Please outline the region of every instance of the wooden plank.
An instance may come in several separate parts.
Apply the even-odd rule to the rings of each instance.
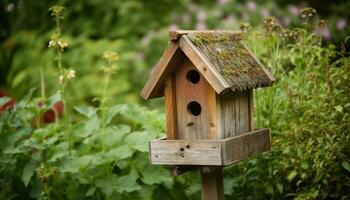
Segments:
[[[150,142],[150,148],[151,164],[158,165],[207,165],[220,166],[222,165],[221,152],[221,141],[201,140],[154,140]]]
[[[169,39],[172,40],[178,40],[182,35],[186,35],[190,33],[203,33],[218,32],[216,33],[222,32],[229,33],[236,37],[238,39],[243,39],[243,33],[240,31],[222,30],[172,30],[170,31],[169,32]]]
[[[217,113],[216,94],[215,92],[209,84],[208,87],[208,92],[207,99],[208,105],[207,110],[202,110],[208,112],[209,133],[209,135],[201,139],[209,139],[213,140],[218,139],[217,134],[218,136],[217,121]]]
[[[244,133],[249,132],[249,93],[248,91],[244,91],[242,92],[236,93],[237,95],[237,100],[239,103],[239,116],[238,114],[239,119],[239,123],[238,125],[239,129],[236,135],[239,135]]]
[[[250,132],[231,138],[225,139],[222,148],[223,152],[223,165],[227,166],[236,163],[249,157],[266,151],[270,150],[271,146],[270,145],[271,141],[270,136],[270,129],[260,129],[255,131]]]
[[[178,62],[182,61],[181,57],[183,57],[183,53],[179,50],[178,51],[179,46],[177,42],[170,41],[167,47],[163,53],[163,54],[155,67],[153,68],[148,80],[145,85],[141,92],[141,96],[146,99],[163,96],[162,95],[163,93],[162,88],[168,72],[169,72],[174,68],[177,66]]]
[[[230,91],[223,94],[217,95],[217,106],[218,110],[217,114],[218,124],[220,124],[219,129],[219,134],[218,139],[221,139],[236,136],[247,132],[251,130],[250,128],[250,123],[249,119],[250,115],[249,104],[249,94],[247,91],[239,92],[234,92]]]
[[[226,93],[218,95],[217,96],[217,109],[218,107],[217,113],[217,117],[218,123],[220,126],[218,128],[218,139],[222,139],[230,137],[235,136],[235,109],[235,97],[234,92],[226,92]]]
[[[191,165],[214,166],[225,166],[233,164],[252,156],[269,150],[271,141],[270,136],[270,129],[259,129],[254,131],[248,132],[241,135],[219,140],[152,140],[150,143],[150,149],[151,163],[159,165]]]
[[[248,111],[249,117],[249,131],[253,131],[255,128],[254,117],[253,113],[254,115],[254,109],[253,94],[253,89],[249,90],[249,107]]]
[[[178,139],[177,132],[177,126],[176,97],[175,78],[175,74],[171,73],[167,79],[164,89],[165,98],[166,118],[167,134],[167,138],[170,140]]]
[[[195,47],[187,36],[183,35],[179,40],[179,45],[185,54],[191,61],[194,65],[200,72],[214,89],[217,93],[220,93],[226,89],[230,88],[230,86],[222,76],[211,63],[206,56]]]
[[[199,81],[195,85],[187,79],[187,73],[192,70],[196,70],[193,64],[190,60],[186,58],[182,64],[178,68],[175,73],[176,91],[176,106],[177,114],[178,139],[189,139],[193,140],[198,139],[210,139],[209,135],[213,133],[210,124],[215,122],[210,116],[216,113],[210,113],[208,109],[211,108],[211,111],[215,111],[210,104],[213,100],[210,97],[215,94],[215,92],[201,74],[199,74]],[[189,112],[188,108],[190,102],[198,102],[201,108],[201,112],[197,117]]]
[[[219,168],[215,168],[210,172],[208,173],[203,170],[201,170],[201,177],[202,187],[201,185],[202,193],[202,200],[222,200],[224,199],[223,188],[223,171],[221,167]]]

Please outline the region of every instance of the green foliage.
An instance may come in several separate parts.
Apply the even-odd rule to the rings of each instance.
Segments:
[[[144,81],[140,81],[140,77],[147,70],[146,66],[155,63],[164,47],[166,37],[164,28],[151,32],[149,41],[139,46],[141,36],[150,30],[165,26],[172,18],[170,10],[182,11],[189,1],[165,2],[156,4],[146,1],[117,1],[110,3],[95,1],[84,3],[80,1],[61,1],[68,8],[52,7],[56,19],[63,20],[62,32],[52,31],[47,20],[43,25],[35,30],[21,29],[7,39],[2,48],[4,55],[2,63],[14,67],[9,76],[11,88],[18,89],[18,94],[29,93],[18,101],[13,108],[0,113],[0,199],[178,199],[200,199],[200,181],[197,173],[191,172],[175,178],[171,177],[166,168],[148,165],[148,141],[164,135],[164,113],[134,104],[117,103],[137,100],[136,96]],[[350,60],[345,48],[323,45],[318,31],[320,27],[312,24],[308,14],[300,26],[285,30],[274,17],[267,18],[260,27],[249,30],[249,24],[244,24],[242,28],[246,34],[246,43],[263,63],[270,68],[277,80],[274,87],[255,90],[256,127],[270,127],[273,131],[273,147],[271,151],[225,169],[225,198],[231,199],[349,199],[350,173],[349,126],[350,122],[349,81]],[[56,123],[43,123],[43,115],[64,98],[65,103],[64,120],[56,116]],[[67,87],[59,87],[59,77],[72,78],[71,67],[76,70],[76,78]],[[209,27],[228,27],[223,23],[216,25],[217,19],[207,18]],[[81,10],[92,11],[82,13],[98,19],[82,23]],[[46,3],[41,4],[45,9],[40,9],[23,0],[22,4],[32,9],[47,10]],[[40,82],[41,90],[27,92],[28,87]],[[34,15],[33,21],[37,22],[46,17],[47,12]],[[60,90],[49,97],[36,95],[46,91]],[[116,53],[109,52],[104,55],[105,60],[99,58],[107,50],[117,50],[120,54],[119,61]],[[65,68],[59,74],[55,67],[60,61]],[[145,60],[135,59],[140,51],[145,56]],[[221,7],[225,13],[231,12],[230,6]],[[0,98],[0,105],[6,103],[10,98]],[[42,81],[38,75],[41,67],[44,76]],[[48,51],[47,46],[53,47],[56,51]],[[184,22],[183,27],[192,27]],[[110,7],[114,12],[106,12]],[[111,97],[116,97],[112,105]],[[309,12],[315,13],[310,9],[304,9]]]
[[[350,117],[349,102],[349,61],[349,54],[342,49],[339,51],[333,46],[322,47],[320,37],[308,28],[313,24],[304,24],[305,28],[301,27],[294,28],[287,36],[285,31],[278,29],[267,34],[263,31],[254,32],[248,36],[247,41],[249,45],[263,62],[270,67],[277,80],[273,87],[255,91],[255,98],[258,127],[271,127],[273,131],[273,148],[271,152],[266,153],[262,156],[252,160],[243,162],[226,171],[237,183],[232,189],[234,197],[240,199],[283,199],[287,198],[300,199],[327,199],[332,198],[337,199],[346,198],[350,195],[348,188],[350,181],[348,175],[349,149],[348,145],[350,141],[349,132]]]

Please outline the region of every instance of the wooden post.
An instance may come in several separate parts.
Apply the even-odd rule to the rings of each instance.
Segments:
[[[201,178],[202,190],[201,197],[202,195],[202,200],[223,200],[224,198],[223,185],[223,168],[221,167],[203,167],[201,170]]]

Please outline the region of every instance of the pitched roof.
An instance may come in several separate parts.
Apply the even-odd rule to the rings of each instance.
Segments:
[[[251,52],[245,46],[242,42],[242,33],[231,31],[169,31],[169,44],[158,63],[152,71],[152,73],[141,94],[145,99],[163,96],[162,86],[166,77],[169,72],[174,71],[177,65],[174,63],[178,59],[184,59],[180,56],[187,56],[218,94],[227,89],[235,91],[241,91],[254,88],[270,86],[275,81],[273,77],[263,66]]]

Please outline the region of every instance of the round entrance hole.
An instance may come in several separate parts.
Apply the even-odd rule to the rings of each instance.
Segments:
[[[198,102],[194,101],[190,102],[187,106],[187,108],[188,112],[195,116],[199,116],[201,113],[201,106]]]
[[[193,70],[189,70],[186,75],[188,81],[189,81],[194,84],[197,84],[200,80],[200,75],[198,71],[191,69]]]

